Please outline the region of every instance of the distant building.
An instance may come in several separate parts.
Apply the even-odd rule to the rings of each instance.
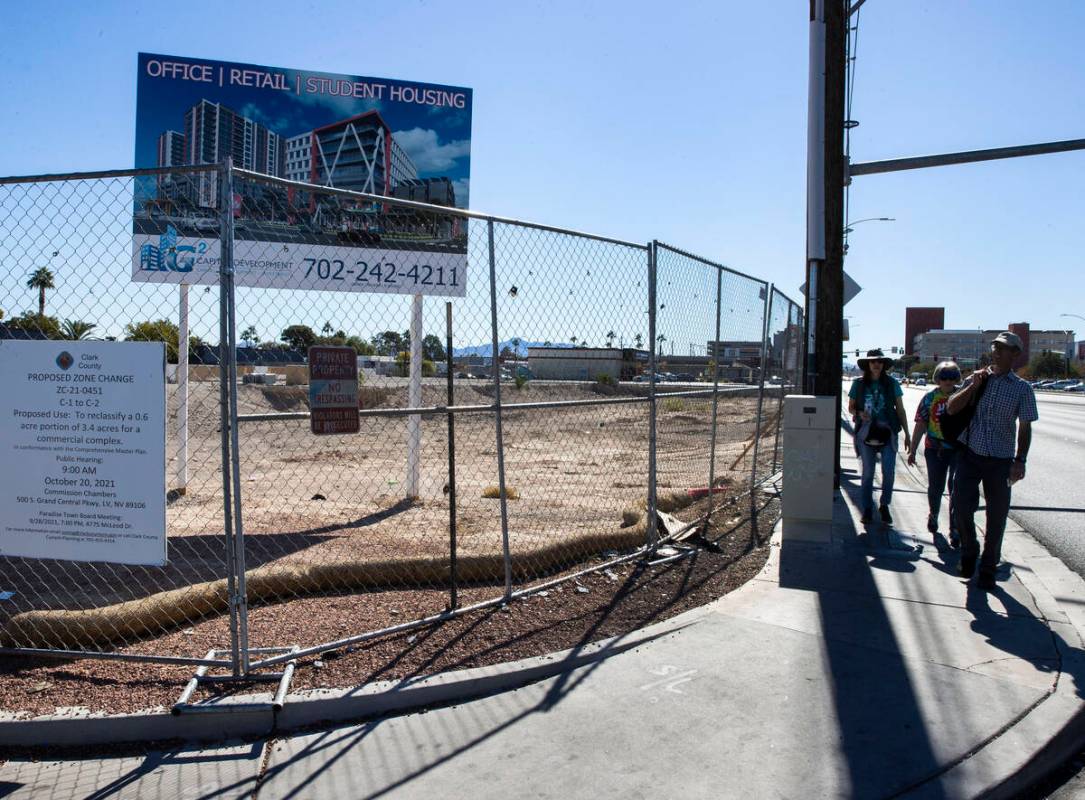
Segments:
[[[717,360],[721,365],[742,364],[752,367],[760,367],[762,355],[762,341],[714,341],[708,340],[706,350],[708,360]]]
[[[1032,330],[1027,323],[1012,323],[1005,328],[983,330],[969,329],[948,329],[930,330],[915,336],[913,353],[920,361],[933,362],[949,359],[955,360],[964,367],[974,366],[980,358],[990,352],[990,342],[1003,330],[1007,329],[1016,334],[1022,339],[1023,351],[1014,364],[1015,368],[1025,365],[1035,355],[1045,352],[1056,352],[1068,358],[1073,357],[1074,343],[1072,330]]]
[[[905,355],[915,354],[915,337],[928,331],[944,329],[945,323],[944,307],[907,307],[906,311],[905,332]]]

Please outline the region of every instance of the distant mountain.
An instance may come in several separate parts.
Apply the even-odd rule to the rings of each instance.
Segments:
[[[498,342],[498,350],[499,354],[506,347],[516,352],[518,358],[526,358],[528,347],[538,347],[545,346],[545,342],[520,340],[518,347],[514,347],[511,340]],[[482,344],[453,349],[453,356],[458,357],[474,355],[483,356],[492,356],[492,344]],[[553,347],[570,348],[574,345],[569,343],[558,342],[548,345]]]

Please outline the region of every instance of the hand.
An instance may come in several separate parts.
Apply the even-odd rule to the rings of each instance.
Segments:
[[[871,419],[871,414],[864,410],[859,413],[860,419],[865,422],[869,422]]]
[[[908,452],[907,464],[910,466],[916,466],[916,458],[915,453],[913,449]],[[906,447],[907,449],[907,442]]]
[[[1024,463],[1016,461],[1012,463],[1010,471],[1010,481],[1015,482],[1022,480],[1025,476],[1026,468]]]
[[[914,454],[912,451],[911,442],[909,438],[905,436],[904,441],[904,448],[909,457],[909,463],[914,464],[915,460],[914,458]]]
[[[990,374],[990,367],[986,367],[975,371],[972,375],[973,383],[972,381],[972,386],[976,389],[980,388]]]

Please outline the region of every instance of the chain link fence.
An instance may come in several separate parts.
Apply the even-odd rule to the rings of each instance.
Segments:
[[[289,182],[223,166],[0,180],[0,347],[14,339],[61,341],[85,338],[167,342],[167,566],[151,567],[0,556],[0,588],[16,592],[0,609],[2,649],[223,665],[244,672],[516,597],[613,562],[649,556],[680,527],[690,528],[772,475],[779,460],[779,408],[801,365],[801,309],[768,283],[661,243],[633,243],[428,204]],[[359,367],[357,433],[314,435],[306,351],[317,344],[352,348]],[[374,599],[363,621],[343,612],[333,630],[296,624],[308,614],[334,614],[334,599],[362,593]],[[219,653],[200,653],[186,642],[185,631],[198,623],[218,626]]]

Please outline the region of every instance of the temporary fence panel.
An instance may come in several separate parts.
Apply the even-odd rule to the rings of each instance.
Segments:
[[[758,394],[762,371],[763,335],[766,284],[719,264],[660,243],[657,247],[656,360],[658,373],[656,406],[659,470],[657,491],[662,509],[675,508],[680,518],[691,520],[707,510],[707,502],[702,500],[710,486],[714,504],[749,490],[758,435]]]
[[[0,346],[18,346],[19,339],[66,343],[74,354],[88,341],[166,341],[165,463],[162,475],[150,477],[166,494],[167,563],[163,566],[143,566],[93,561],[0,557],[0,588],[14,594],[0,606],[0,634],[4,648],[199,661],[211,647],[230,651],[229,570],[228,532],[224,517],[222,438],[223,401],[217,357],[205,344],[219,341],[219,290],[210,286],[186,285],[187,268],[205,254],[193,245],[195,238],[218,250],[220,219],[197,202],[200,185],[216,177],[213,168],[137,171],[0,179]],[[124,460],[123,444],[88,445],[65,433],[53,447],[59,458]],[[126,497],[126,476],[99,475],[110,502],[161,503],[162,497]],[[200,637],[191,636],[189,628],[204,618],[217,619]],[[141,410],[111,408],[94,417],[104,421]],[[65,521],[60,530],[78,539],[79,528]],[[168,283],[155,280],[165,274],[175,279]]]
[[[507,356],[500,388],[507,517],[514,583],[519,586],[582,567],[607,554],[626,553],[644,545],[648,475],[648,401],[646,385],[631,382],[646,365],[645,339],[647,335],[648,247],[509,222],[495,222],[494,235],[496,336]]]

